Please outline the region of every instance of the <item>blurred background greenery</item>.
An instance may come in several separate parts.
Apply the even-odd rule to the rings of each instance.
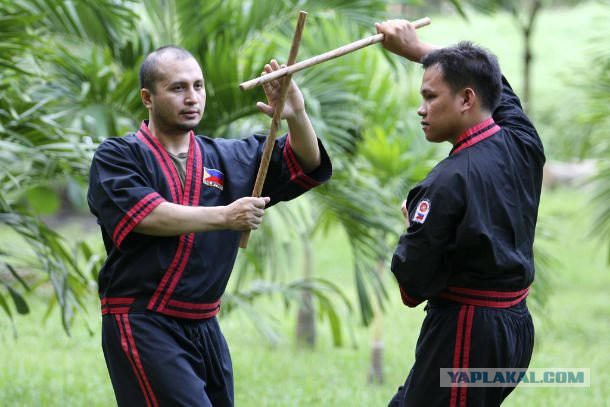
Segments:
[[[236,1],[0,0],[0,361],[0,405],[113,405],[114,401],[99,344],[99,312],[95,279],[105,256],[96,224],[87,211],[85,198],[88,166],[95,147],[103,138],[123,135],[135,129],[146,114],[139,100],[137,70],[145,53],[170,42],[186,47],[201,61],[209,100],[198,132],[214,137],[242,137],[256,131],[265,132],[270,120],[257,113],[255,102],[264,98],[261,90],[239,92],[238,83],[255,76],[270,58],[286,59],[299,8],[310,12],[299,55],[301,60],[374,33],[373,22],[389,18],[430,16],[434,24],[419,31],[422,39],[442,45],[468,38],[496,52],[504,71],[523,100],[544,141],[548,160],[536,245],[537,279],[530,300],[538,334],[533,367],[591,367],[591,388],[520,388],[508,399],[506,405],[605,405],[610,398],[609,354],[610,320],[606,291],[610,286],[608,259],[610,240],[610,111],[610,3],[554,0],[364,1],[360,0]],[[278,205],[266,215],[264,227],[252,235],[250,247],[241,252],[219,316],[234,359],[237,405],[275,405],[385,405],[409,372],[423,311],[403,308],[386,264],[403,225],[398,207],[411,186],[448,152],[449,146],[428,145],[421,135],[416,114],[421,69],[374,46],[296,74],[316,130],[330,150],[336,172],[331,182],[294,202]]]

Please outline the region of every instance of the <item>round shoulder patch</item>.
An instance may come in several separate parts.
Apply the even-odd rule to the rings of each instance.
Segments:
[[[431,207],[431,203],[429,199],[425,198],[425,199],[420,200],[416,207],[416,211],[412,217],[411,221],[423,224],[425,221],[429,213]]]

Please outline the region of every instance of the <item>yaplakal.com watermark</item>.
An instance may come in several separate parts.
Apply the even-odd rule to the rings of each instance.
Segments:
[[[490,368],[471,368],[467,369],[451,368],[440,368],[440,387],[505,387],[509,386],[530,387],[590,387],[590,368],[532,368],[528,369]]]

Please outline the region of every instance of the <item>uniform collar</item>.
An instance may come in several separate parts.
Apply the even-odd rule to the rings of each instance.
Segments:
[[[450,153],[450,155],[454,154],[475,144],[495,134],[500,131],[500,127],[495,122],[491,116],[490,118],[470,128],[461,134],[457,139]]]

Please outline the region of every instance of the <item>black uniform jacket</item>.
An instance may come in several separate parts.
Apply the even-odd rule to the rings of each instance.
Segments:
[[[220,302],[237,255],[240,231],[223,230],[168,237],[149,236],[133,231],[139,222],[163,201],[192,206],[226,206],[237,199],[251,194],[262,154],[265,136],[252,136],[241,140],[227,139],[215,139],[194,135],[191,131],[184,187],[171,159],[157,139],[151,136],[145,121],[137,133],[123,137],[107,139],[97,149],[91,166],[88,199],[91,212],[98,218],[108,257],[99,275],[99,290],[103,313],[133,312],[145,309],[176,317],[196,319],[208,318],[218,313]],[[316,170],[308,174],[303,172],[290,146],[290,136],[284,136],[276,140],[262,196],[270,196],[271,204],[292,199],[330,178],[332,169],[328,155],[320,142],[322,163]]]
[[[392,260],[391,269],[398,281],[403,301],[407,306],[415,306],[427,299],[450,300],[468,304],[503,308],[514,305],[524,299],[534,278],[534,264],[533,243],[541,190],[542,170],[545,160],[542,143],[533,125],[524,113],[517,97],[503,77],[503,89],[500,103],[490,119],[475,126],[459,136],[449,156],[438,164],[425,179],[409,192],[407,200],[410,224],[406,233],[401,236]]]

